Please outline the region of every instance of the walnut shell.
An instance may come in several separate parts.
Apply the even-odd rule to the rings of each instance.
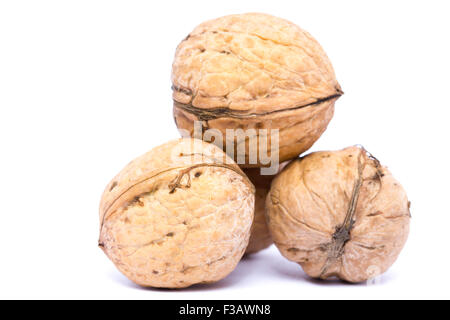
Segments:
[[[260,175],[260,168],[248,168],[243,170],[255,187],[255,204],[254,219],[251,228],[251,233],[249,243],[245,253],[248,254],[253,254],[268,247],[273,243],[266,221],[265,214],[266,206],[265,201],[270,188],[270,184],[274,177],[274,175]]]
[[[254,208],[254,187],[239,167],[216,146],[194,139],[179,139],[159,146],[128,164],[107,186],[102,198],[100,208],[100,219],[101,225],[99,245],[122,273],[137,284],[144,286],[172,288],[182,288],[198,283],[208,283],[217,281],[228,275],[235,267],[244,253],[248,243]]]
[[[226,129],[267,129],[270,137],[273,129],[279,129],[279,147],[269,148],[268,153],[279,152],[279,162],[294,158],[309,149],[325,130],[333,115],[335,102],[343,93],[337,81],[330,61],[317,41],[308,33],[289,21],[265,14],[251,13],[226,16],[199,24],[177,48],[172,69],[174,112],[175,121],[179,129],[187,130],[193,137],[194,121],[202,121],[204,129],[218,129],[225,138]],[[243,166],[249,167],[261,165],[250,161],[246,152],[245,163],[237,162]],[[245,143],[246,139],[234,138],[234,145]],[[251,135],[248,140],[256,139],[259,147],[259,130],[256,135]],[[227,143],[224,138],[224,151]]]
[[[299,263],[307,274],[312,277],[325,279],[334,276],[349,282],[361,282],[385,272],[396,260],[407,239],[410,219],[409,204],[405,191],[388,170],[362,148],[352,147],[338,151],[313,153],[301,159],[295,160],[274,179],[267,200],[268,224],[276,246],[287,259]]]
[[[272,182],[276,175],[262,175],[259,168],[244,168],[243,171],[255,187],[255,206],[254,219],[252,225],[250,238],[248,246],[246,250],[246,254],[253,254],[266,248],[273,244],[273,242],[266,221],[266,197],[270,189],[271,182]],[[279,165],[278,172],[280,172],[289,162],[285,162]]]

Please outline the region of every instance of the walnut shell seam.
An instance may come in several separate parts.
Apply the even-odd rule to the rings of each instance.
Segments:
[[[203,164],[197,164],[192,166],[178,167],[173,167],[159,172],[149,177],[147,177],[137,182],[130,186],[123,192],[119,195],[116,198],[105,210],[103,214],[102,222],[100,228],[102,228],[105,220],[112,214],[110,210],[114,205],[118,199],[124,195],[134,187],[140,184],[156,177],[159,175],[175,170],[180,170],[180,174],[178,174],[176,179],[169,184],[170,191],[168,192],[172,193],[181,186],[180,182],[183,176],[190,171],[196,168],[201,167],[217,167],[226,168],[231,170],[242,176],[248,185],[254,190],[254,187],[246,175],[239,170],[230,165],[222,164],[215,164],[205,163]]]

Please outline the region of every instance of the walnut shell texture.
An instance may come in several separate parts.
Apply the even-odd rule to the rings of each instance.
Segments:
[[[155,148],[130,163],[108,184],[103,195],[100,206],[100,219],[101,225],[99,245],[122,273],[137,284],[144,286],[171,288],[180,288],[199,283],[208,283],[217,281],[225,277],[234,269],[244,253],[248,243],[254,208],[254,187],[238,166],[217,147],[199,140],[190,138],[172,141]]]
[[[255,206],[254,219],[252,225],[250,238],[248,246],[246,250],[246,254],[252,254],[262,250],[270,246],[273,242],[267,225],[265,216],[266,204],[266,197],[270,189],[270,184],[274,177],[274,175],[260,175],[260,168],[248,168],[243,170],[255,187]]]
[[[252,225],[250,238],[248,246],[246,250],[246,254],[253,254],[271,246],[273,243],[266,221],[266,198],[269,191],[272,180],[274,179],[276,175],[262,175],[259,168],[244,168],[243,171],[251,181],[255,187],[255,206],[254,219]],[[280,164],[278,170],[279,173],[289,162],[287,161]]]
[[[393,177],[391,173],[361,147],[350,147],[340,151],[328,152],[317,152],[294,161],[279,174],[274,180],[267,198],[267,211],[268,225],[276,246],[287,259],[299,263],[307,274],[312,277],[325,279],[331,277],[336,277],[349,282],[361,282],[385,272],[396,260],[408,237],[410,220],[409,203],[404,189]]]
[[[177,48],[172,69],[172,81],[175,121],[179,129],[187,130],[193,136],[194,121],[201,121],[205,129],[218,129],[225,137],[226,129],[267,129],[269,136],[274,128],[279,130],[279,148],[269,149],[269,155],[273,152],[279,152],[279,162],[294,158],[311,147],[325,130],[333,115],[335,102],[343,93],[336,79],[332,65],[319,43],[308,33],[289,21],[265,14],[255,13],[226,16],[199,24]],[[246,162],[240,165],[249,167],[261,165],[250,163],[247,152]],[[246,143],[246,139],[235,138],[234,144]],[[252,135],[248,139],[258,139],[259,130],[256,135]]]

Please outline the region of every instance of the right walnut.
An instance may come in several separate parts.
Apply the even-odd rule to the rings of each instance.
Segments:
[[[385,272],[396,260],[408,237],[410,220],[409,203],[405,191],[386,168],[381,165],[379,161],[362,148],[356,146],[333,152],[317,152],[294,161],[273,180],[267,199],[267,221],[274,242],[283,255],[289,260],[299,263],[307,274],[312,277],[325,279],[334,276],[349,282],[361,282]]]

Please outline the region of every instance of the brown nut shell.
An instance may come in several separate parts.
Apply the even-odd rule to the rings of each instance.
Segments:
[[[309,276],[324,279],[335,276],[348,282],[361,282],[385,272],[396,260],[408,237],[410,220],[409,203],[405,191],[388,170],[362,148],[358,147],[352,147],[337,151],[313,153],[301,159],[294,161],[279,174],[274,180],[267,198],[268,225],[275,243],[279,250],[287,259],[299,263]]]
[[[120,271],[131,280],[140,285],[145,286],[171,288],[182,288],[198,283],[208,283],[217,281],[228,275],[235,267],[244,253],[248,243],[254,208],[254,187],[239,167],[216,146],[194,139],[179,139],[157,147],[128,164],[107,186],[102,198],[100,208],[100,221],[101,225],[99,245]]]
[[[262,250],[268,247],[273,243],[266,221],[265,214],[266,206],[265,201],[270,188],[270,184],[274,177],[274,175],[261,175],[259,168],[248,168],[243,170],[255,187],[255,206],[254,219],[252,225],[250,238],[248,246],[246,250],[246,254],[252,254]]]
[[[255,187],[255,206],[254,219],[252,225],[250,238],[248,246],[246,250],[246,254],[253,254],[271,246],[273,243],[266,221],[266,197],[270,189],[271,182],[275,177],[276,175],[262,175],[260,168],[245,168],[243,171],[251,181]],[[284,162],[278,166],[278,172],[280,172],[289,162]]]
[[[319,43],[306,32],[291,22],[266,14],[251,13],[226,16],[203,23],[197,27],[177,47],[172,70],[174,109],[174,118],[179,129],[187,130],[193,136],[194,121],[202,121],[204,129],[218,129],[225,137],[227,129],[267,129],[270,137],[272,129],[279,129],[279,149],[269,150],[269,155],[273,152],[279,152],[279,162],[293,158],[310,148],[325,130],[333,115],[335,101],[343,93],[336,79],[331,63]],[[247,157],[245,162],[239,165],[249,167],[260,165],[251,163]],[[249,138],[258,140],[259,134]],[[234,139],[235,145],[243,142]]]

